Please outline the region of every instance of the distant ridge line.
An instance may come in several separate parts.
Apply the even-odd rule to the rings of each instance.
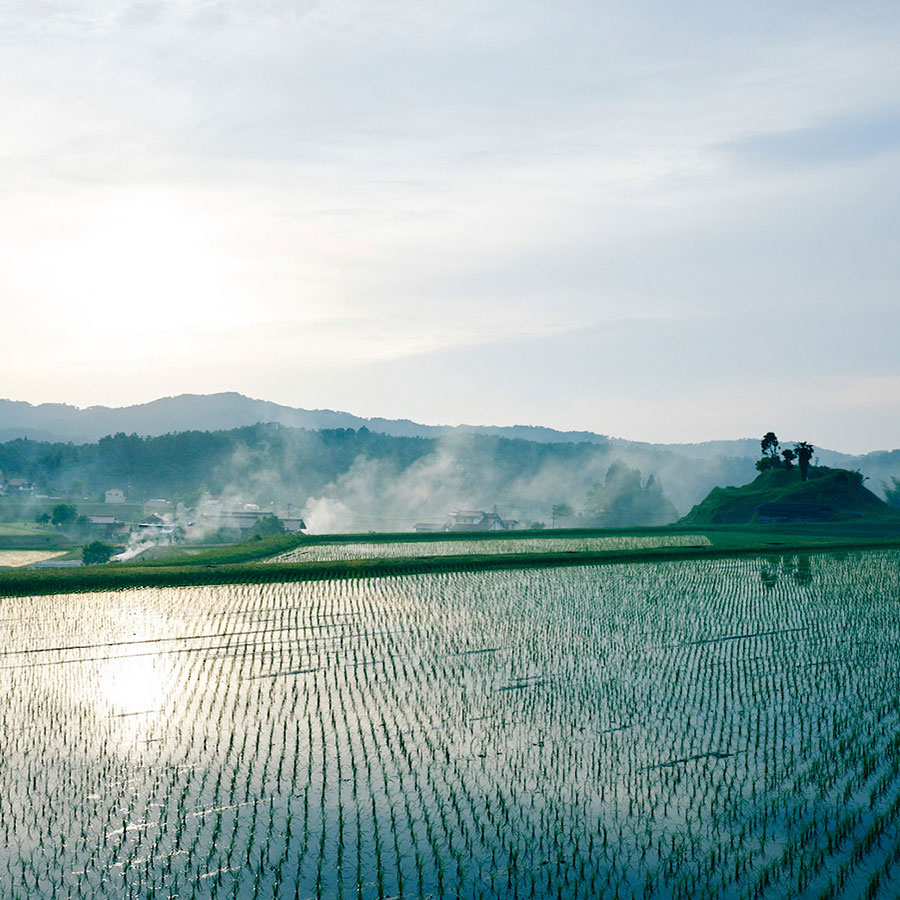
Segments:
[[[542,443],[592,443],[627,449],[641,448],[667,451],[693,459],[723,456],[754,458],[759,455],[759,439],[751,438],[685,443],[654,443],[624,439],[589,431],[562,431],[545,426],[525,425],[426,425],[409,420],[358,416],[348,412],[326,409],[305,409],[252,398],[233,391],[208,394],[182,394],[124,407],[90,406],[83,409],[64,403],[34,404],[0,398],[0,442],[23,438],[42,441],[88,443],[119,432],[151,436],[187,431],[222,431],[263,423],[273,423],[310,430],[365,427],[372,431],[394,436],[434,438],[456,434],[482,434]],[[876,451],[870,454],[853,455],[818,448],[821,462],[832,465],[849,464],[867,457],[900,451]]]
[[[175,431],[198,430],[202,431],[225,430],[261,423],[273,423],[312,430],[332,428],[362,428],[399,437],[437,437],[454,432],[491,434],[540,442],[579,442],[606,443],[611,438],[588,431],[563,431],[541,426],[426,425],[406,419],[389,419],[382,417],[364,417],[337,410],[296,408],[253,398],[234,392],[222,392],[208,395],[182,394],[124,407],[90,406],[82,409],[68,404],[50,403],[34,405],[23,401],[0,399],[0,439],[7,440],[23,437],[42,440],[82,441],[91,442],[110,434],[121,432],[155,436]]]

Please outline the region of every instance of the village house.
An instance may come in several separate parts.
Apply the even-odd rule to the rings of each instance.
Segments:
[[[175,541],[184,537],[184,529],[179,525],[169,522],[154,514],[147,517],[132,528],[131,532],[138,540],[151,539],[159,543],[171,544]]]
[[[304,520],[297,516],[279,516],[271,510],[261,509],[256,504],[246,504],[242,510],[217,509],[213,504],[207,504],[200,511],[193,527],[199,531],[222,530],[234,532],[236,536],[253,531],[260,520],[270,516],[275,516],[281,520],[286,533],[298,534],[306,528]]]
[[[492,512],[468,510],[454,510],[449,514],[447,519],[443,524],[419,522],[414,525],[414,530],[419,533],[484,531],[504,531],[514,529],[519,523],[515,520],[504,520],[497,514],[496,509]]]
[[[22,478],[12,478],[5,482],[0,482],[0,496],[29,496],[34,495],[35,489],[35,485],[26,479]]]
[[[130,529],[129,525],[118,520],[115,515],[88,515],[87,517],[92,535],[98,538],[112,539],[117,538],[121,538],[127,535]]]

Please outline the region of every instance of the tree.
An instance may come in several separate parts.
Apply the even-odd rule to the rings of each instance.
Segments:
[[[252,532],[253,536],[265,537],[286,533],[283,521],[275,515],[271,514],[262,517],[258,520]]]
[[[676,509],[665,495],[658,480],[652,474],[643,485],[641,471],[630,468],[619,460],[610,465],[604,482],[593,485],[586,498],[586,512],[605,526],[660,525],[674,521],[677,517]]]
[[[794,449],[798,460],[798,464],[802,481],[807,481],[808,477],[809,463],[815,451],[812,445],[804,441],[795,444]]]
[[[886,482],[882,482],[882,488],[885,495],[886,502],[891,506],[896,508],[900,508],[900,478],[891,475],[892,486],[888,486]]]
[[[556,520],[558,519],[574,517],[574,509],[567,503],[560,503],[552,506],[551,515],[552,513],[552,527],[556,528]]]
[[[77,516],[77,509],[74,505],[68,504],[58,504],[53,507],[51,517],[51,522],[55,527],[62,528],[74,522]]]
[[[784,460],[784,468],[790,471],[793,467],[793,461],[796,457],[796,453],[789,448],[787,448],[780,452]]]
[[[68,529],[70,535],[77,540],[87,539],[91,532],[91,526],[90,519],[85,515],[79,515],[70,525]]]
[[[780,445],[775,433],[770,431],[765,434],[761,441],[761,448],[764,455],[768,455],[773,461],[778,459],[778,449]]]
[[[35,522],[40,525],[46,525],[50,523],[51,519],[50,515],[46,512],[42,512],[35,517]]]
[[[115,548],[98,540],[84,546],[82,550],[82,560],[85,565],[91,565],[102,564],[108,562]]]

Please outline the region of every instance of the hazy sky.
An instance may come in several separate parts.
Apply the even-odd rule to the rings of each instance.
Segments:
[[[589,2],[358,0],[0,0],[0,355],[0,397],[119,406],[176,393],[233,390],[282,403],[444,423],[544,424],[657,441],[753,436],[768,431],[845,451],[900,447],[900,4],[889,2]]]

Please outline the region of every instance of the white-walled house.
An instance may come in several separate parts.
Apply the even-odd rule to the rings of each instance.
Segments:
[[[515,529],[518,524],[516,520],[504,520],[495,512],[488,512],[481,510],[454,510],[448,516],[446,522],[442,524],[419,522],[413,527],[417,533],[465,531],[502,531]]]
[[[450,514],[444,527],[444,531],[498,531],[514,529],[519,523],[514,520],[504,520],[495,512],[464,510],[454,510]]]
[[[4,483],[0,482],[0,496],[24,496],[33,496],[35,493],[35,485],[26,479],[22,478],[12,478]]]

